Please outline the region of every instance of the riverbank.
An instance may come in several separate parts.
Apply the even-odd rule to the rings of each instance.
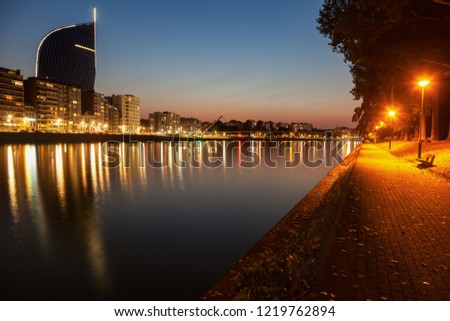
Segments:
[[[88,133],[82,134],[58,133],[52,133],[4,132],[0,132],[0,144],[42,144],[65,143],[92,143],[115,142],[144,142],[181,141],[214,141],[218,140],[235,141],[245,141],[249,140],[260,141],[309,141],[332,140],[340,140],[342,139],[322,138],[281,137],[268,136],[264,138],[258,138],[240,135],[226,136],[189,136],[167,135],[134,135],[127,134],[123,135],[115,134],[92,134]],[[361,140],[358,138],[345,138],[344,140]]]
[[[232,266],[228,273],[219,280],[201,299],[208,300],[285,300],[312,299],[311,290],[317,277],[318,268],[323,265],[323,259],[328,256],[331,238],[341,208],[347,192],[348,181],[359,154],[360,147],[357,147],[344,161],[334,169],[252,248],[237,262]]]

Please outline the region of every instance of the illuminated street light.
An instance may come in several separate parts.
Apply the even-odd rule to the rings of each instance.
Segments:
[[[61,132],[61,128],[60,128],[62,121],[60,118],[58,118],[55,123],[56,127],[57,127],[57,131],[58,133]]]
[[[9,129],[7,130],[11,131],[11,126],[13,126],[12,122],[11,124],[12,120],[12,115],[8,114],[10,115],[7,115],[7,121],[8,125],[7,123]]]
[[[390,119],[390,123],[392,130],[392,134],[390,135],[389,146],[389,150],[391,150],[392,140],[392,136],[394,133],[394,131],[392,127],[392,123],[396,113],[395,114],[395,110],[392,110],[392,109],[388,111],[388,115]]]
[[[423,137],[421,136],[426,136],[426,125],[424,111],[424,97],[425,87],[429,84],[430,80],[422,80],[418,82],[418,84],[422,89],[421,103],[420,122],[419,130],[418,149],[418,156],[419,160],[421,157],[422,143]]]
[[[420,87],[424,87],[428,85],[430,81],[428,80],[421,80],[423,81],[419,81],[418,84]]]

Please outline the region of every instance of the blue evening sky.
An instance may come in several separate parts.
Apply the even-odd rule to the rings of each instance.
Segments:
[[[312,122],[317,128],[328,128],[342,125],[355,126],[350,122],[354,107],[358,105],[349,93],[352,86],[351,77],[341,56],[333,53],[327,42],[316,29],[316,20],[322,1],[318,0],[121,0],[116,1],[97,0],[97,41],[98,65],[96,83],[96,91],[106,94],[132,94],[140,98],[143,118],[153,111],[169,111],[210,121],[224,115],[225,120],[240,119]],[[61,1],[16,0],[0,2],[0,66],[13,69],[20,69],[26,78],[34,75],[35,50],[41,38],[52,29],[66,25],[91,21],[93,0]]]

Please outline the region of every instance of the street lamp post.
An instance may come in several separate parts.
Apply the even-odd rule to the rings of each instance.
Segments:
[[[421,103],[420,121],[419,130],[418,151],[418,156],[419,160],[421,158],[422,146],[422,136],[425,135],[426,137],[426,125],[424,111],[424,97],[425,87],[429,84],[429,80],[422,80],[418,82],[418,85],[422,88]]]
[[[395,116],[395,112],[394,110],[390,110],[388,113],[388,115],[390,119],[390,123],[392,131],[392,134],[390,135],[389,146],[389,150],[391,150],[392,140],[392,136],[394,133],[394,131],[392,125],[393,119]]]

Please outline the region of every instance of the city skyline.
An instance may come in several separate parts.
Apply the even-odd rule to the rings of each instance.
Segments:
[[[216,119],[219,115],[224,114],[226,119],[246,119],[284,121],[306,121],[314,123],[317,128],[330,128],[338,126],[351,126],[352,111],[357,105],[349,92],[352,86],[348,69],[341,57],[331,52],[326,40],[315,30],[316,24],[315,19],[321,4],[310,0],[300,3],[285,0],[280,2],[268,1],[245,1],[241,3],[233,1],[208,3],[204,1],[168,1],[134,2],[135,6],[125,5],[121,2],[112,4],[101,1],[94,3],[98,9],[98,65],[95,91],[106,94],[121,93],[135,95],[141,99],[141,116],[145,117],[152,111],[167,110],[209,121]],[[5,5],[0,17],[4,26],[15,21],[15,29],[0,28],[0,41],[12,44],[0,52],[0,60],[3,67],[14,69],[20,69],[25,78],[33,76],[34,53],[38,42],[50,30],[73,23],[92,20],[92,4],[84,1],[74,4],[47,1],[36,4],[20,1]]]

